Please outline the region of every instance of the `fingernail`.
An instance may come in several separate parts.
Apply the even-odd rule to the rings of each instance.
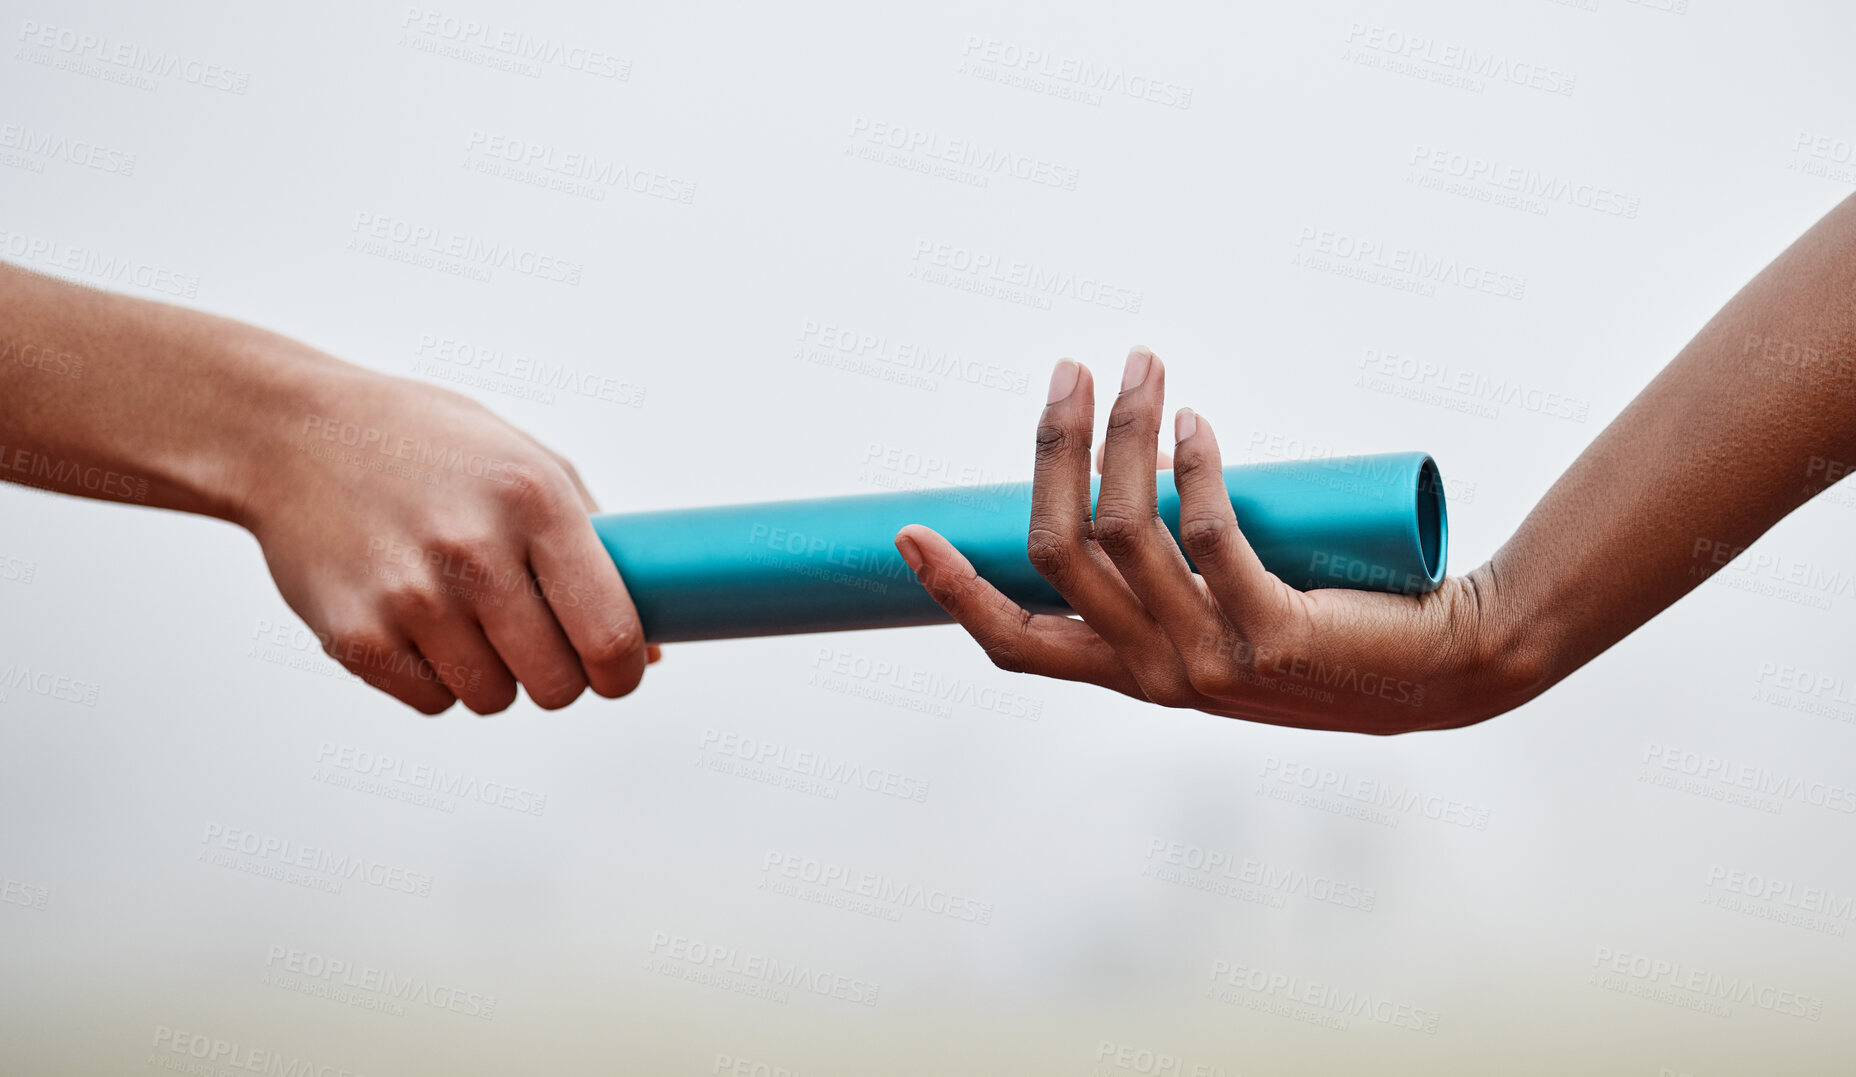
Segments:
[[[1053,370],[1049,386],[1047,405],[1054,404],[1067,398],[1074,389],[1079,379],[1080,367],[1075,361],[1067,358],[1059,361]]]
[[[1197,415],[1189,408],[1181,408],[1176,416],[1176,442],[1181,442],[1193,436],[1198,426]]]
[[[919,546],[909,535],[899,535],[895,542],[899,552],[912,571],[919,577],[922,571],[923,559]]]
[[[1124,393],[1139,386],[1145,381],[1150,369],[1154,354],[1144,347],[1136,346],[1128,355],[1120,391]]]

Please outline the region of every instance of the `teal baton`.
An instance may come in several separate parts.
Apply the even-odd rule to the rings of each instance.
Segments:
[[[1029,482],[937,488],[778,502],[595,515],[592,523],[635,601],[648,641],[667,642],[937,624],[951,620],[926,593],[895,549],[892,538],[906,524],[924,524],[948,538],[998,590],[1032,612],[1069,614],[1068,604],[1033,567],[1027,552],[1032,486]],[[1409,594],[1429,592],[1445,578],[1448,515],[1437,465],[1427,453],[1409,452],[1228,466],[1222,475],[1239,527],[1266,569],[1297,590],[1336,587]],[[1170,470],[1157,473],[1157,512],[1178,541],[1179,499]]]

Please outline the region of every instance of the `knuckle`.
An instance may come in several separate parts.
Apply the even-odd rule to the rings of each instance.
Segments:
[[[608,670],[603,676],[604,684],[600,678],[594,678],[589,685],[600,696],[608,698],[621,698],[630,694],[641,686],[648,667],[641,649],[640,656],[635,664],[615,671]]]
[[[427,656],[419,662],[413,674],[443,686],[461,699],[469,698],[485,698],[493,693],[485,693],[485,676],[480,669],[458,662]]]
[[[1152,511],[1142,511],[1120,499],[1105,499],[1100,500],[1091,533],[1092,540],[1113,557],[1120,557],[1133,551],[1144,538],[1147,527],[1155,517]]]
[[[323,628],[315,631],[321,650],[327,655],[334,656],[352,641],[369,635],[371,631],[370,627],[359,622],[343,621],[332,621]]]
[[[1003,671],[1013,673],[1031,673],[1034,665],[1023,647],[1032,618],[1030,612],[1021,610],[1016,624],[1011,630],[995,629],[983,643],[984,649],[995,666]]]
[[[470,568],[487,568],[500,554],[501,544],[490,535],[467,532],[443,535],[430,544],[443,560],[443,567],[454,574],[459,574]]]
[[[1131,428],[1137,430],[1149,416],[1150,409],[1135,405],[1125,400],[1119,400],[1111,410],[1106,426],[1107,432],[1112,435],[1131,432]]]
[[[1070,577],[1076,553],[1075,545],[1055,532],[1045,528],[1035,528],[1029,533],[1027,545],[1027,556],[1040,575],[1060,590],[1066,586]]]
[[[1176,483],[1189,481],[1206,470],[1208,461],[1203,453],[1182,448],[1175,453],[1173,469]]]
[[[642,654],[644,643],[638,625],[634,623],[617,625],[597,634],[582,652],[581,656],[585,662],[597,668],[612,669],[625,665],[634,655]]]
[[[1013,673],[1030,673],[1030,665],[1023,652],[1017,645],[1009,641],[997,641],[986,648],[986,653],[996,667],[1003,671]]]
[[[1071,427],[1059,421],[1045,420],[1037,427],[1035,461],[1040,465],[1055,463],[1070,455],[1079,447],[1079,437]]]
[[[1171,708],[1191,708],[1196,706],[1200,700],[1199,695],[1185,679],[1169,677],[1156,681],[1139,682],[1144,695],[1155,704]]]
[[[434,623],[444,614],[443,604],[435,589],[429,586],[422,580],[404,580],[389,587],[384,594],[383,599],[387,610],[402,624],[424,625]]]
[[[532,521],[546,521],[565,514],[570,503],[565,486],[566,479],[552,480],[547,478],[544,468],[517,465],[506,468],[497,485],[497,494],[506,508],[520,519]]]
[[[585,678],[577,673],[564,673],[544,682],[525,684],[531,701],[543,710],[557,710],[565,707],[577,700],[588,686]]]
[[[1213,558],[1222,552],[1230,531],[1230,522],[1221,516],[1206,514],[1196,514],[1180,520],[1180,543],[1195,560],[1203,561]]]
[[[457,699],[449,687],[432,676],[429,669],[421,676],[422,663],[415,663],[412,656],[400,650],[389,633],[379,626],[358,624],[332,630],[324,635],[324,651],[365,683],[428,716],[435,716],[447,710]]]
[[[1219,662],[1229,669],[1234,679],[1240,680],[1247,676],[1255,676],[1260,664],[1268,660],[1271,653],[1267,647],[1260,648],[1248,639],[1233,632],[1221,636],[1212,648],[1205,660]]]
[[[368,655],[383,654],[392,651],[392,647],[389,634],[381,627],[371,623],[354,622],[333,626],[329,631],[319,634],[324,653],[346,664],[356,661]]]
[[[1207,662],[1190,665],[1187,670],[1187,680],[1192,690],[1202,696],[1213,698],[1228,698],[1236,695],[1239,681],[1233,670],[1228,667],[1214,663]]]
[[[937,602],[945,606],[963,606],[970,595],[975,581],[974,576],[948,571],[931,565],[925,567],[919,578],[919,582]]]

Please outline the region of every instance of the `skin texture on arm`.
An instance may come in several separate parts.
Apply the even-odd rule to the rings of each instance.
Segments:
[[[62,492],[210,515],[243,526],[257,538],[282,596],[317,634],[327,652],[364,680],[429,715],[460,701],[480,714],[503,710],[514,700],[518,681],[543,708],[565,707],[589,687],[611,698],[636,688],[649,656],[632,602],[587,517],[598,508],[567,461],[462,394],[356,367],[277,334],[196,311],[86,288],[0,264],[0,478]]]
[[[927,589],[1002,668],[1094,683],[1156,703],[1289,726],[1381,734],[1465,726],[1510,710],[1545,691],[1693,589],[1781,518],[1849,471],[1856,458],[1856,197],[1836,207],[1738,293],[1578,458],[1489,562],[1421,597],[1326,589],[1299,593],[1264,571],[1237,525],[1223,487],[1217,442],[1209,421],[1183,408],[1175,420],[1174,471],[1181,498],[1180,544],[1175,544],[1157,516],[1154,473],[1164,394],[1165,366],[1144,348],[1132,351],[1107,423],[1098,506],[1090,517],[1088,460],[1094,404],[1090,371],[1068,360],[1058,364],[1038,430],[1029,556],[1082,619],[1029,614],[995,591],[943,537],[917,524],[902,530],[896,544]]]

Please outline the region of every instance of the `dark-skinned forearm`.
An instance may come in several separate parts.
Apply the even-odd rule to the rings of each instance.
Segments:
[[[1597,438],[1551,488],[1506,545],[1475,574],[1490,602],[1490,640],[1527,696],[1535,695],[1596,656],[1687,593],[1786,515],[1847,472],[1856,455],[1856,197],[1837,206],[1743,288]]]

